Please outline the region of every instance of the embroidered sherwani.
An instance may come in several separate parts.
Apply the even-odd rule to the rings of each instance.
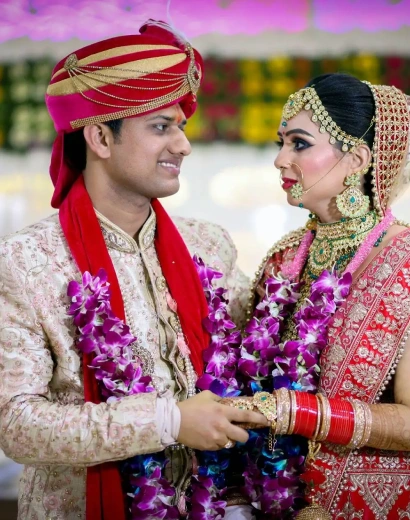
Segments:
[[[75,327],[67,314],[68,302],[66,291],[69,280],[81,280],[81,275],[71,255],[59,224],[58,215],[54,215],[20,232],[2,239],[0,243],[0,306],[1,318],[0,341],[0,446],[9,457],[25,465],[20,487],[19,518],[32,520],[57,519],[72,520],[85,517],[85,483],[87,466],[131,457],[137,454],[156,452],[163,449],[156,426],[156,397],[171,393],[179,400],[187,398],[187,378],[183,359],[179,354],[176,339],[177,319],[166,303],[167,286],[160,267],[154,246],[155,216],[153,211],[135,241],[120,229],[98,213],[101,228],[120,283],[128,323],[138,342],[136,350],[155,383],[156,392],[126,397],[111,405],[84,403],[80,355],[75,346]],[[197,254],[209,265],[221,271],[224,276],[217,282],[228,289],[231,316],[236,320],[241,316],[248,280],[235,268],[236,250],[228,234],[217,225],[190,219],[174,219],[192,255]],[[191,472],[191,461],[187,449],[168,450],[170,474],[179,494]]]

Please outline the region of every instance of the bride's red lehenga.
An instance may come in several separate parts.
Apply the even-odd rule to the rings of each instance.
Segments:
[[[393,386],[395,371],[410,333],[410,227],[392,238],[355,280],[345,301],[333,316],[328,331],[328,343],[321,355],[319,392],[328,398],[359,400],[367,404],[394,403]],[[315,484],[309,499],[326,511],[327,515],[322,516],[308,506],[303,512],[303,518],[319,519],[329,516],[333,519],[396,520],[410,518],[410,452],[384,450],[373,448],[350,449],[343,445],[323,442],[309,473]],[[371,86],[376,104],[376,142],[373,151],[373,205],[379,219],[383,219],[393,199],[410,181],[408,148],[410,119],[406,95],[393,87]],[[271,249],[257,273],[252,290],[249,313],[255,305],[255,294],[262,292],[264,280],[292,264],[306,228],[289,234]],[[309,280],[304,269],[296,279]]]

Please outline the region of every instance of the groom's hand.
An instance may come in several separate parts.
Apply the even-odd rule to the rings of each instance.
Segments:
[[[209,391],[204,391],[199,394],[177,404],[181,413],[181,423],[179,435],[176,441],[194,449],[215,451],[223,448],[234,442],[246,442],[249,436],[246,430],[234,423],[252,424],[257,427],[265,427],[269,426],[267,419],[259,412],[238,409],[222,403],[222,399]]]

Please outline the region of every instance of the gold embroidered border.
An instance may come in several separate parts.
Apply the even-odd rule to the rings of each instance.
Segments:
[[[138,106],[107,114],[74,120],[69,123],[73,129],[82,128],[83,126],[101,123],[117,119],[129,117],[133,116],[153,110],[158,109],[173,102],[191,92],[190,86],[187,84],[180,89],[174,92]],[[104,103],[100,103],[102,104],[108,106]]]

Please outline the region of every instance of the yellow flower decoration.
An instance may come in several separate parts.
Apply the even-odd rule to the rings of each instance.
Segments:
[[[272,120],[271,103],[248,103],[241,108],[241,119],[240,134],[242,139],[253,144],[263,144],[273,140],[276,133],[276,127],[273,126]]]
[[[268,64],[268,70],[274,75],[279,74],[283,74],[288,72],[293,69],[292,61],[290,58],[283,56],[279,56],[272,58],[268,61],[267,66]]]
[[[261,76],[249,76],[242,79],[241,84],[241,89],[243,94],[250,97],[254,97],[262,95],[264,90],[264,78]]]
[[[277,130],[279,127],[282,118],[283,104],[281,103],[272,103],[269,109],[271,114],[273,130],[273,135],[276,135]]]
[[[203,116],[202,110],[198,107],[194,115],[189,119],[188,123],[185,128],[185,132],[188,139],[197,140],[201,138],[203,134],[203,129],[205,124]]]
[[[283,99],[285,101],[289,96],[291,94],[297,90],[297,87],[293,78],[285,77],[276,79],[272,79],[269,85],[269,93],[275,98]]]
[[[374,56],[370,55],[366,55],[362,54],[354,57],[353,62],[354,68],[357,73],[365,75],[370,73],[375,74],[379,73],[380,66],[380,62],[378,58]]]
[[[245,77],[251,75],[263,75],[262,64],[259,60],[253,60],[247,59],[245,60],[240,60],[240,69],[242,73]]]

